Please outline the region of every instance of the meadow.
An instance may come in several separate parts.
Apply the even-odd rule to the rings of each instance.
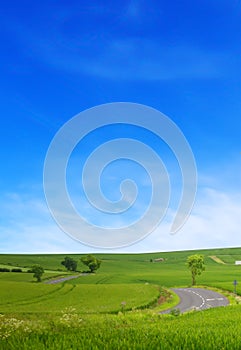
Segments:
[[[56,284],[46,284],[46,281],[68,275],[61,262],[66,255],[0,255],[0,267],[22,268],[23,272],[0,272],[0,349],[142,349],[241,349],[241,306],[237,297],[235,301],[236,305],[198,312],[192,312],[177,316],[160,314],[161,310],[176,306],[179,300],[168,288],[191,286],[191,276],[185,263],[188,256],[196,253],[204,255],[206,269],[197,280],[198,285],[215,288],[233,293],[233,281],[238,280],[237,293],[241,295],[241,266],[235,266],[235,260],[241,260],[241,248],[140,254],[95,254],[102,262],[100,269],[94,274],[81,275],[77,278]],[[44,267],[45,271],[42,283],[37,283],[32,274],[27,272],[32,265],[37,263]],[[87,268],[80,263],[81,255],[69,255],[78,261],[78,272],[69,274],[79,274]],[[159,258],[164,258],[163,262],[153,262]]]
[[[152,313],[132,312],[131,314],[105,315],[80,316],[72,312],[46,322],[36,321],[33,327],[33,321],[26,320],[16,328],[17,321],[10,321],[9,323],[12,330],[12,335],[7,340],[2,340],[3,350],[16,349],[26,350],[39,349],[53,349],[57,350],[68,349],[82,350],[86,349],[95,350],[100,349],[113,350],[141,350],[146,349],[150,350],[181,349],[219,350],[226,349],[239,350],[241,342],[240,321],[241,323],[241,308],[239,305],[225,308],[210,309],[205,311],[188,313],[177,317]]]

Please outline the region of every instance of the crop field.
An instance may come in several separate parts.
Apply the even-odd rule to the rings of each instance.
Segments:
[[[95,254],[102,262],[99,270],[94,274],[80,274],[87,269],[80,261],[81,255],[68,255],[78,261],[78,272],[67,272],[61,262],[66,255],[0,255],[0,267],[21,268],[23,272],[0,272],[0,349],[143,349],[241,349],[241,305],[236,297],[236,305],[198,312],[191,312],[178,316],[160,314],[160,310],[173,307],[178,303],[178,298],[167,288],[176,287],[188,287],[191,283],[191,276],[185,263],[188,256],[196,253],[204,255],[206,269],[197,280],[198,285],[214,287],[233,292],[233,281],[238,280],[237,293],[241,295],[241,266],[235,266],[235,260],[241,260],[241,249],[237,248],[208,250],[142,254]],[[42,282],[38,284],[31,273],[27,272],[33,264],[40,264],[45,270]],[[79,277],[67,281],[51,284],[45,283],[69,275],[75,275]],[[163,258],[163,262],[154,262],[159,258]]]
[[[106,285],[79,285],[75,286],[70,284],[40,285],[34,284],[26,294],[26,284],[22,283],[9,282],[1,285],[0,298],[0,313],[34,313],[59,312],[64,309],[70,307],[74,307],[76,311],[82,314],[89,313],[108,313],[121,311],[123,302],[126,309],[139,308],[154,303],[159,298],[159,287],[151,285],[132,284],[128,286],[124,284]]]

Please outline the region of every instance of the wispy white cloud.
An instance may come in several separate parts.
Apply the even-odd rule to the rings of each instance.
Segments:
[[[241,219],[240,213],[241,211],[241,194],[231,194],[209,188],[203,188],[200,192],[193,210],[188,220],[181,230],[174,235],[170,235],[169,233],[171,217],[161,225],[149,236],[146,239],[139,243],[139,248],[144,247],[151,251],[156,250],[157,246],[159,251],[166,250],[168,251],[173,250],[196,249],[202,248],[204,249],[216,247],[236,247],[241,246],[241,233],[240,235]]]
[[[226,74],[225,70],[223,69],[229,58],[227,53],[209,51],[194,47],[180,44],[173,46],[169,46],[147,39],[140,40],[135,38],[121,39],[117,38],[101,44],[101,47],[97,51],[87,45],[83,52],[81,48],[74,50],[74,44],[72,50],[44,41],[38,48],[38,57],[51,67],[71,72],[111,79],[130,80],[159,80],[163,81],[167,80],[184,79],[197,79],[216,78]]]
[[[84,31],[77,37],[70,36],[63,28],[64,23],[63,19],[56,23],[53,31],[41,32],[35,28],[29,28],[25,25],[15,22],[7,26],[10,31],[14,32],[15,39],[18,38],[25,56],[34,57],[54,69],[65,71],[71,73],[82,74],[110,79],[160,81],[183,79],[205,79],[221,77],[229,74],[226,68],[230,59],[229,53],[200,47],[194,45],[186,42],[181,39],[174,44],[163,43],[160,39],[156,39],[134,36],[122,37],[116,34],[108,35],[104,32],[90,38],[88,33]],[[129,17],[138,17],[140,11],[138,2],[132,0],[127,9],[125,15]],[[71,14],[74,18],[75,13]]]
[[[27,194],[9,193],[2,197],[0,204],[2,219],[0,225],[0,253],[48,253],[54,253],[67,251],[72,252],[76,251],[81,252],[88,249],[72,239],[63,232],[57,225],[52,218],[45,202],[44,199],[38,198],[33,195]]]
[[[156,251],[164,251],[220,247],[241,246],[241,236],[240,232],[241,222],[241,195],[213,189],[208,187],[203,187],[200,191],[193,210],[188,220],[181,230],[174,235],[169,234],[171,223],[175,213],[170,209],[162,223],[149,236],[137,243],[125,248],[110,250],[95,249],[84,245],[72,239],[67,235],[61,231],[50,216],[45,204],[42,200],[31,199],[22,201],[18,195],[8,196],[8,201],[1,204],[1,211],[4,212],[5,220],[1,222],[0,231],[1,244],[0,253],[48,252],[52,253],[63,252],[88,252],[92,251],[115,252],[133,252]],[[119,225],[124,224],[120,220]],[[16,216],[12,215],[17,212]]]

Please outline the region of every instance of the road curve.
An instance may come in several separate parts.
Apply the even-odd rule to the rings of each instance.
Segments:
[[[215,307],[226,306],[229,304],[229,300],[221,294],[208,289],[196,288],[174,288],[173,291],[179,296],[180,300],[179,304],[175,308],[179,309],[182,313],[187,311],[194,310],[202,310]],[[162,313],[169,313],[171,310],[167,310]]]
[[[63,282],[69,280],[77,278],[81,276],[86,275],[82,273],[81,274],[69,276],[55,279],[52,279],[45,282],[45,284],[55,284]]]

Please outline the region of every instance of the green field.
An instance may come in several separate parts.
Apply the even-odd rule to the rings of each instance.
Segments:
[[[169,315],[161,315],[159,310],[175,306],[179,299],[167,290],[171,287],[190,287],[191,277],[185,263],[188,256],[195,253],[204,255],[206,270],[197,280],[198,285],[214,287],[233,292],[233,281],[241,278],[241,266],[235,266],[235,260],[241,260],[241,248],[142,254],[95,254],[103,262],[95,274],[81,275],[77,278],[56,284],[46,284],[45,281],[68,275],[60,263],[66,255],[0,255],[0,267],[23,268],[22,273],[0,272],[0,349],[122,349],[241,349],[241,336],[239,336],[239,324],[241,320],[241,304],[202,312],[194,312],[176,317]],[[46,269],[41,283],[35,282],[32,274],[26,271],[34,264],[40,264]],[[78,262],[78,270],[83,272],[87,268]],[[241,295],[241,279],[236,292]],[[70,255],[79,262],[81,255]],[[164,262],[152,262],[157,258],[163,258]]]
[[[148,285],[132,284],[127,287],[125,284],[105,285],[90,285],[86,284],[82,286],[80,285],[63,284],[51,285],[33,285],[26,294],[26,283],[21,283],[9,282],[1,286],[0,313],[41,313],[52,312],[57,313],[66,308],[70,307],[74,307],[78,313],[84,314],[87,313],[106,313],[117,312],[121,310],[121,303],[124,302],[126,309],[141,308],[147,305],[152,304],[159,298],[159,290],[158,286]]]
[[[40,350],[49,349],[59,350],[66,349],[83,350],[87,349],[94,350],[100,349],[111,350],[140,350],[144,349],[153,350],[175,349],[216,350],[228,349],[239,350],[241,342],[240,324],[241,320],[241,306],[231,306],[224,309],[222,308],[190,313],[176,317],[154,313],[141,313],[136,312],[129,314],[89,316],[85,316],[80,318],[74,314],[68,318],[68,323],[64,323],[64,317],[56,317],[54,321],[48,321],[44,323],[40,321],[31,322],[27,320],[17,329],[14,331],[7,341],[2,341],[4,350],[17,349],[31,350],[36,349]],[[13,324],[17,324],[17,320],[8,323],[14,328]]]

